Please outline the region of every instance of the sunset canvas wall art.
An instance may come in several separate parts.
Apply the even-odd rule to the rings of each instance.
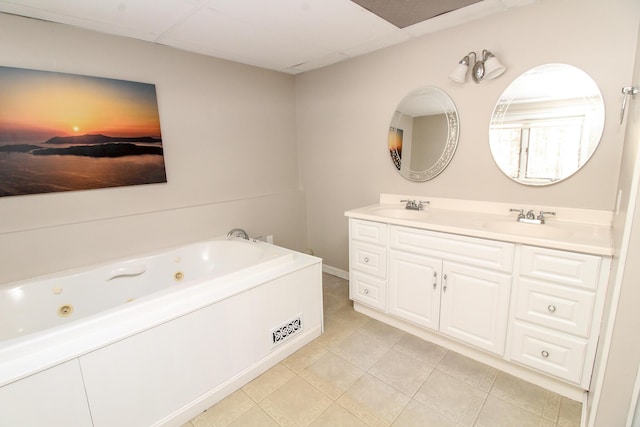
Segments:
[[[0,67],[0,196],[10,196],[167,182],[165,168],[156,90],[153,84],[61,73],[6,67]]]

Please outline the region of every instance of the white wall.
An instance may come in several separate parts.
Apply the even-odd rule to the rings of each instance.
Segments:
[[[637,0],[542,0],[537,3],[511,10],[342,63],[296,77],[300,172],[306,193],[309,245],[327,264],[344,270],[348,268],[347,222],[343,215],[346,210],[374,203],[382,192],[514,203],[514,207],[539,205],[612,210],[614,206],[624,130],[617,123],[621,99],[620,88],[630,81],[640,4]],[[488,141],[488,124],[496,101],[511,81],[526,70],[543,63],[567,63],[583,69],[596,81],[603,95],[606,109],[606,123],[601,145],[584,168],[566,181],[544,188],[528,187],[515,183],[501,173],[491,157]],[[460,140],[455,156],[445,171],[433,180],[423,183],[412,183],[399,176],[390,160],[386,147],[388,126],[397,104],[410,90],[427,85],[439,86],[449,94],[458,108],[460,119]],[[461,85],[449,81],[447,75],[468,51],[492,50],[507,68],[506,73],[497,79],[478,85],[471,82]]]
[[[81,265],[224,234],[232,227],[243,227],[252,235],[273,234],[277,243],[296,249],[306,249],[304,193],[299,188],[295,126],[295,84],[292,76],[188,53],[157,45],[75,29],[65,26],[0,14],[0,65],[71,73],[153,83],[157,90],[168,183],[84,191],[0,198],[0,283],[16,280]]]
[[[632,405],[633,389],[637,371],[640,366],[640,341],[637,336],[640,325],[640,318],[638,314],[640,265],[637,261],[640,256],[640,98],[636,95],[635,99],[629,99],[625,122],[626,128],[624,147],[619,178],[619,187],[621,194],[620,209],[614,220],[614,230],[615,254],[609,289],[608,289],[605,321],[602,328],[596,367],[592,382],[595,391],[592,395],[591,406],[597,408],[590,420],[589,426],[609,426],[626,425],[628,410]],[[640,27],[637,42],[633,79],[625,85],[640,87]]]

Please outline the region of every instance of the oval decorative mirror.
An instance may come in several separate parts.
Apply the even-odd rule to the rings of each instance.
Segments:
[[[603,131],[605,115],[603,99],[597,85],[589,75],[574,66],[562,64],[546,64],[534,68],[521,75],[508,86],[495,106],[490,124],[489,137],[491,152],[498,167],[510,178],[522,184],[539,186],[552,184],[567,178],[577,172],[590,159],[597,147]]]
[[[432,179],[444,170],[451,160],[457,147],[459,131],[459,123],[457,111],[451,98],[443,91],[436,87],[423,87],[408,94],[401,102],[397,108],[391,120],[388,138],[388,146],[393,163],[402,176],[412,181],[426,181]]]

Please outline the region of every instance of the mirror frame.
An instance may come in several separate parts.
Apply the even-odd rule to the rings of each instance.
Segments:
[[[434,178],[442,172],[448,165],[453,157],[456,150],[459,138],[459,119],[457,110],[453,101],[448,94],[438,87],[432,86],[426,86],[414,90],[404,97],[396,109],[391,119],[389,127],[389,136],[387,142],[387,146],[390,153],[392,162],[395,166],[401,176],[411,181],[418,182],[423,182]],[[407,167],[403,169],[402,164],[401,154],[391,142],[392,136],[397,135],[398,123],[403,114],[402,109],[406,107],[417,99],[423,97],[429,97],[431,103],[427,105],[422,105],[426,112],[432,112],[436,106],[438,114],[444,114],[447,122],[447,137],[444,143],[444,147],[438,158],[431,163],[431,166],[424,170],[414,171]]]
[[[550,63],[536,66],[519,75],[507,86],[496,103],[491,118],[489,126],[489,147],[495,163],[500,170],[511,180],[523,185],[539,187],[550,185],[560,182],[572,176],[582,169],[593,156],[599,145],[603,134],[605,121],[605,108],[602,94],[596,82],[585,72],[579,68],[568,64]],[[492,136],[492,132],[496,128],[503,127],[509,108],[512,104],[517,105],[517,98],[513,92],[515,87],[527,78],[533,77],[542,70],[547,69],[552,71],[562,68],[573,73],[571,81],[553,82],[556,88],[543,92],[546,96],[554,90],[562,92],[565,87],[570,87],[572,83],[580,80],[589,85],[589,93],[576,94],[573,98],[564,98],[559,96],[553,99],[557,102],[567,99],[582,99],[582,109],[587,112],[591,111],[599,116],[594,125],[589,122],[593,134],[588,137],[588,147],[593,147],[574,170],[556,179],[550,178],[546,181],[542,180],[538,181],[534,179],[528,180],[511,176],[505,165],[499,163],[496,146],[498,142]],[[547,113],[541,117],[531,117],[521,113],[525,117],[521,119],[521,123],[532,122],[536,120],[553,119],[553,115]],[[563,106],[556,106],[555,108],[548,107],[543,111],[562,111]],[[540,86],[551,86],[549,81],[544,81],[545,85],[540,81]],[[536,111],[536,115],[540,116],[540,111]],[[523,161],[520,155],[519,162]],[[531,84],[526,87],[531,89]],[[522,80],[518,84],[518,79]],[[548,97],[544,102],[548,102]]]

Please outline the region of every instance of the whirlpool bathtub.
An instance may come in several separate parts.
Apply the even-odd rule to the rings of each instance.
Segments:
[[[221,238],[91,267],[0,286],[0,408],[0,425],[141,426],[180,425],[312,340],[322,333],[321,259],[260,242]]]

